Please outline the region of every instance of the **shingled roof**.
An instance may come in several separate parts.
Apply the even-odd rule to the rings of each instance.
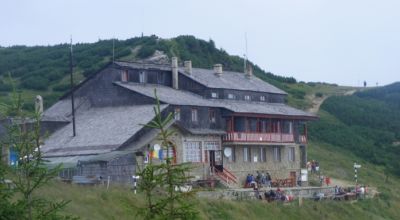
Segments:
[[[223,75],[217,76],[214,74],[214,70],[211,69],[195,68],[192,69],[192,75],[185,74],[184,68],[180,66],[179,70],[180,74],[184,75],[205,86],[211,88],[216,88],[229,89],[249,91],[264,92],[278,94],[286,95],[287,93],[264,81],[255,76],[247,78],[244,73],[229,71],[224,71]],[[146,63],[124,62],[114,62],[117,66],[130,68],[135,69],[155,69],[160,70],[171,71],[171,66],[167,65],[153,64]]]
[[[254,76],[247,78],[244,73],[229,71],[224,71],[222,75],[217,76],[213,70],[209,69],[193,68],[191,75],[185,74],[184,75],[210,88],[217,88],[230,89],[250,91],[264,92],[278,94],[286,95],[287,93],[264,81]],[[180,72],[184,74],[184,68],[180,68]]]
[[[146,124],[154,118],[153,109],[153,105],[137,105],[133,106],[128,106],[93,108],[81,112],[76,115],[76,125],[77,133],[75,137],[72,136],[72,122],[56,131],[46,140],[42,150],[46,157],[62,156],[85,155],[96,154],[108,152],[116,149],[141,129],[144,128],[142,124]],[[160,109],[165,109],[168,105],[162,105]]]
[[[311,118],[316,118],[316,116],[310,113],[299,110],[284,104],[278,103],[254,102],[220,99],[206,99],[193,93],[187,91],[177,90],[170,87],[160,85],[146,84],[135,83],[129,82],[130,83],[115,82],[115,84],[140,94],[150,97],[154,97],[154,89],[157,89],[157,94],[161,102],[168,104],[179,105],[199,106],[220,107],[238,113],[243,113],[262,114],[282,116],[302,117]]]

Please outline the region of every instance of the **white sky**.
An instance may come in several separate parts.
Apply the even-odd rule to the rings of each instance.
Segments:
[[[107,1],[97,0],[2,0],[0,4],[0,46],[21,45],[50,45],[68,42],[71,34],[75,42],[94,42],[100,39],[109,39],[114,36],[119,39],[125,39],[137,36],[154,34],[163,38],[169,38],[181,35],[193,35],[204,40],[213,39],[218,47],[225,49],[228,53],[242,56],[245,52],[245,33],[247,33],[249,59],[265,69],[279,75],[292,76],[301,81],[320,81],[357,86],[365,80],[372,86],[377,82],[381,85],[400,80],[400,0],[279,0],[273,1],[263,0],[203,0],[199,1],[181,0],[111,0]]]

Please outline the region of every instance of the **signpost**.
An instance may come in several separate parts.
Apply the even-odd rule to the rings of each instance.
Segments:
[[[361,168],[361,165],[356,163],[355,161],[353,168],[354,166],[354,170],[355,174],[354,176],[356,184],[357,184],[358,180],[358,176],[357,173],[359,168]]]
[[[134,183],[134,194],[138,193],[137,192],[137,180],[141,177],[139,176],[132,176]]]

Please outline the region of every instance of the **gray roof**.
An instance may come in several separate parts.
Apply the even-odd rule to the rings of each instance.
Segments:
[[[247,78],[244,73],[229,71],[224,71],[222,75],[218,76],[214,74],[214,70],[210,69],[192,68],[192,75],[185,74],[184,68],[180,66],[179,70],[180,74],[184,75],[210,88],[218,88],[239,90],[263,92],[286,95],[287,93],[264,81],[255,76]],[[171,65],[164,65],[147,63],[129,62],[115,62],[115,64],[122,67],[126,67],[136,69],[155,69],[160,70],[171,71]]]
[[[199,106],[220,107],[238,113],[250,113],[285,116],[306,117],[315,118],[315,115],[289,106],[285,104],[279,103],[255,102],[220,99],[206,99],[196,94],[186,91],[174,89],[170,87],[159,85],[150,84],[128,83],[114,82],[119,86],[144,95],[150,97],[154,97],[154,89],[156,89],[160,101],[168,104],[179,105]]]
[[[115,107],[93,108],[80,112],[76,116],[76,136],[72,138],[72,122],[53,133],[45,142],[42,148],[45,156],[48,157],[54,156],[83,155],[96,154],[109,152],[117,148],[142,128],[142,124],[146,124],[154,118],[153,109],[153,105],[139,105],[135,106],[123,106]],[[162,105],[160,109],[165,109],[167,105]]]
[[[264,81],[254,76],[247,78],[244,73],[235,72],[229,71],[223,71],[223,75],[217,76],[214,71],[215,70],[210,69],[192,68],[192,75],[184,74],[184,68],[180,68],[180,72],[186,76],[210,88],[217,88],[230,89],[250,91],[265,92],[269,93],[282,94],[286,95],[287,93]]]
[[[165,65],[153,63],[147,63],[149,62],[144,63],[138,62],[123,62],[117,61],[113,63],[119,66],[131,68],[136,69],[150,69],[161,70],[170,71],[172,70],[170,65]]]

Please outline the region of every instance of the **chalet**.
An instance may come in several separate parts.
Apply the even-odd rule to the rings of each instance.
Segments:
[[[294,108],[285,104],[286,93],[252,75],[251,68],[244,73],[224,71],[221,64],[217,64],[211,69],[192,68],[191,61],[185,61],[183,66],[179,66],[177,58],[173,57],[171,63],[166,65],[150,63],[115,62],[88,78],[73,90],[75,101],[75,119],[76,135],[73,136],[70,93],[66,94],[56,103],[43,113],[44,125],[51,133],[42,148],[45,156],[51,163],[64,163],[66,169],[62,175],[93,175],[110,176],[112,180],[126,182],[135,172],[135,165],[145,165],[150,157],[161,162],[168,156],[173,157],[175,162],[192,162],[193,166],[192,174],[197,179],[217,178],[224,182],[242,183],[248,173],[259,171],[269,172],[273,178],[299,177],[301,168],[305,168],[307,157],[307,121],[317,119],[314,115]],[[158,131],[144,126],[154,118],[153,107],[155,103],[154,90],[156,90],[161,104],[162,114],[174,113],[174,120],[167,128],[175,132],[172,140],[177,147],[169,152],[162,148],[157,138]]]

